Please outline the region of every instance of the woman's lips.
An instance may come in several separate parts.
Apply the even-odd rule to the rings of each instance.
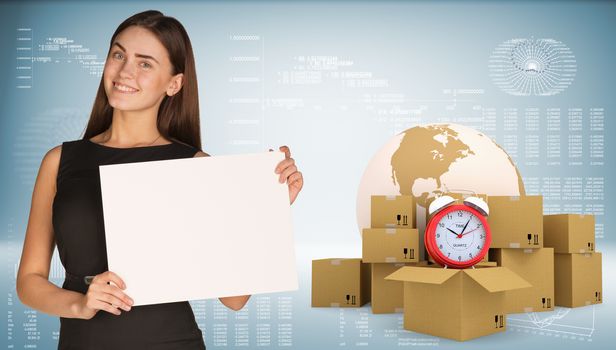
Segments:
[[[139,90],[126,85],[115,82],[113,82],[113,89],[123,93],[127,93],[130,94],[138,92]]]

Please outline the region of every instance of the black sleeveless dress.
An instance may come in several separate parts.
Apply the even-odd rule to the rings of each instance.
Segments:
[[[175,142],[163,145],[129,148],[117,148],[100,145],[86,139],[63,143],[57,179],[57,190],[53,203],[53,226],[60,259],[66,271],[66,277],[62,288],[85,294],[88,287],[82,279],[87,275],[96,275],[108,270],[99,172],[99,165],[139,162],[193,157],[198,152],[196,148]],[[59,349],[181,349],[188,350],[205,348],[201,331],[198,327],[190,304],[185,301],[132,307],[130,311],[120,310],[122,315],[115,315],[100,309],[91,320],[60,317]]]

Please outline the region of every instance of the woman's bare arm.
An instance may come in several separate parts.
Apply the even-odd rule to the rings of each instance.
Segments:
[[[16,284],[17,294],[22,303],[32,308],[48,314],[69,318],[80,318],[80,302],[83,298],[83,294],[59,288],[48,280],[51,260],[54,248],[54,235],[52,223],[52,205],[56,190],[56,178],[60,160],[61,146],[57,146],[49,151],[43,158],[33,191],[31,207]]]
[[[243,296],[239,296],[225,297],[219,298],[222,304],[235,311],[241,310],[247,302],[251,295],[245,295]],[[193,156],[195,157],[208,157],[208,154],[200,151]]]

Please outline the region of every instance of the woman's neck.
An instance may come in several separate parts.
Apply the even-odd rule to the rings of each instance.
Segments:
[[[144,146],[162,143],[168,143],[160,134],[157,127],[157,115],[155,111],[125,111],[114,109],[111,126],[108,130],[103,133],[102,138],[102,143],[106,145],[117,147],[129,147]]]

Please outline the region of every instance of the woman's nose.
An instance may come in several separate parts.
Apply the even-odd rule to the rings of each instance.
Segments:
[[[125,78],[133,78],[135,73],[135,69],[133,66],[132,62],[126,61],[122,66],[122,67],[119,73],[120,73],[120,77]]]

